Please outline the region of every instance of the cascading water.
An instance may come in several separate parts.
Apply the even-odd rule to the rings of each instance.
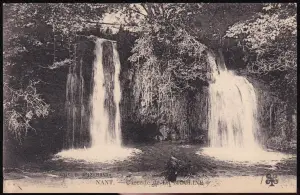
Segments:
[[[250,82],[244,77],[235,75],[233,71],[228,71],[224,65],[217,67],[211,55],[210,54],[209,59],[214,70],[213,75],[214,82],[209,85],[209,100],[210,104],[209,123],[209,138],[211,147],[248,148],[257,148],[259,147],[255,139],[255,135],[257,128],[256,120],[257,108],[257,102],[254,88]],[[215,72],[217,68],[219,72]]]
[[[65,150],[55,155],[58,157],[64,158],[98,162],[103,161],[118,160],[123,159],[135,153],[141,151],[134,149],[122,148],[121,125],[120,109],[119,105],[121,100],[121,92],[119,76],[121,67],[116,42],[98,38],[95,45],[95,58],[93,68],[93,77],[92,94],[90,100],[90,122],[89,127],[91,146],[90,148],[74,149],[72,146],[70,150]],[[73,96],[76,97],[77,92],[73,90],[72,91]],[[76,130],[76,126],[72,126],[72,130]],[[73,87],[77,83],[72,82],[71,81]],[[70,102],[71,109],[74,106]],[[76,119],[74,115],[72,122]],[[68,81],[70,79],[68,75]]]
[[[86,126],[88,121],[86,117],[87,114],[85,109],[84,96],[85,87],[84,86],[84,80],[82,72],[82,63],[80,63],[80,67],[78,68],[79,63],[75,63],[69,67],[69,72],[67,77],[66,90],[66,104],[67,124],[66,135],[64,141],[64,148],[74,148],[83,147],[86,143],[85,134],[87,134],[85,126]],[[79,70],[79,75],[77,74]]]
[[[257,141],[256,138],[258,127],[257,118],[257,99],[253,85],[243,76],[238,76],[232,71],[227,70],[222,54],[217,59],[213,53],[209,51],[207,57],[212,73],[212,82],[209,86],[209,97],[208,130],[209,148],[205,148],[197,154],[205,154],[219,159],[226,160],[254,162],[263,161],[271,161],[283,159],[284,155],[277,153],[264,151]]]
[[[95,52],[96,56],[94,67],[94,84],[91,104],[92,110],[90,124],[91,128],[92,148],[101,145],[110,145],[121,146],[121,139],[120,116],[120,111],[119,106],[121,98],[120,84],[119,80],[120,68],[120,63],[115,43],[113,43],[113,56],[114,72],[114,76],[108,75],[109,79],[105,80],[105,76],[103,62],[103,43],[106,41],[103,39],[98,39],[96,42],[96,48]],[[109,94],[109,90],[113,87],[113,92]],[[110,121],[113,120],[113,123]]]
[[[116,144],[120,146],[121,144],[121,122],[120,113],[120,109],[121,93],[120,82],[119,78],[121,65],[120,66],[120,62],[119,55],[117,49],[117,45],[115,44],[113,44],[113,58],[115,65],[114,84],[115,88],[114,89],[114,100],[116,107],[115,125],[116,139]]]
[[[108,145],[121,146],[121,139],[120,116],[120,111],[119,106],[121,98],[120,83],[119,79],[120,69],[120,63],[116,45],[115,43],[112,43],[114,72],[114,76],[108,75],[109,79],[105,80],[103,57],[103,43],[107,40],[101,39],[96,40],[96,48],[95,53],[96,57],[94,65],[94,84],[91,105],[92,109],[90,125],[90,129],[92,141],[92,147],[96,147],[102,145]],[[109,94],[110,86],[114,87],[113,88],[113,92]]]
[[[97,145],[105,144],[106,138],[106,134],[108,130],[108,114],[104,107],[105,97],[104,74],[103,69],[103,46],[102,48],[103,40],[98,39],[96,42],[96,47],[95,52],[96,58],[94,64],[94,71],[93,69],[94,76],[94,80],[91,104],[91,116],[90,125],[91,143],[92,147],[99,146]]]

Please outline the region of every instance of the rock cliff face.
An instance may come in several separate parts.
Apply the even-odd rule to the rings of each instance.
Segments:
[[[93,49],[95,46],[94,41],[83,37],[82,39],[78,41],[76,49],[74,52],[74,56],[73,61],[69,68],[66,81],[65,88],[66,89],[65,106],[66,124],[64,138],[64,148],[77,148],[88,147],[90,138],[89,133],[90,104],[89,103],[91,91],[92,79],[92,70],[94,57],[93,53]]]

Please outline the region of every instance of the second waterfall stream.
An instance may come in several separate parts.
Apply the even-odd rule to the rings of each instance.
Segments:
[[[282,153],[265,151],[259,144],[257,138],[259,127],[257,117],[258,107],[257,96],[254,87],[245,77],[236,75],[233,71],[227,70],[222,54],[217,58],[212,52],[208,52],[207,60],[212,72],[212,83],[210,83],[208,91],[209,96],[208,123],[208,133],[209,147],[204,149],[199,153],[208,155],[221,160],[232,161],[240,161],[254,163],[265,161],[271,162],[279,160],[285,157]]]

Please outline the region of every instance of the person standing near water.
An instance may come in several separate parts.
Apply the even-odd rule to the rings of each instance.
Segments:
[[[171,182],[175,182],[177,178],[178,174],[179,166],[179,161],[178,159],[174,157],[173,153],[171,153],[171,155],[166,165],[166,179]]]

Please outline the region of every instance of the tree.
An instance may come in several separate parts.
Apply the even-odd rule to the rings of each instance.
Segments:
[[[131,20],[126,23],[134,26],[138,20],[140,24],[132,29],[139,37],[136,41],[132,51],[132,55],[129,59],[133,65],[132,80],[136,105],[142,105],[137,107],[139,115],[138,119],[145,122],[159,122],[179,120],[178,111],[175,105],[181,94],[189,90],[197,90],[197,82],[205,81],[207,75],[205,58],[203,56],[203,52],[207,47],[200,42],[181,25],[191,19],[191,16],[196,14],[197,8],[201,8],[202,4],[170,4],[152,4],[126,5],[123,12],[127,16],[131,16]],[[137,19],[133,19],[132,15],[136,16],[141,15]],[[120,9],[118,6],[113,9]]]
[[[259,13],[249,20],[239,22],[230,27],[224,37],[232,38],[238,40],[238,45],[242,48],[245,55],[244,60],[247,64],[247,68],[248,72],[254,74],[259,78],[268,82],[271,86],[271,90],[275,92],[286,104],[287,136],[288,141],[291,137],[292,125],[293,124],[292,117],[296,110],[296,106],[297,102],[296,97],[296,85],[297,57],[296,42],[297,38],[296,7],[296,3],[266,3]]]
[[[34,129],[31,124],[35,119],[47,116],[51,110],[49,104],[50,94],[40,93],[44,84],[58,85],[59,79],[49,82],[45,80],[45,75],[53,74],[53,72],[62,67],[71,66],[76,58],[76,42],[81,32],[85,29],[95,25],[101,18],[106,6],[103,4],[89,4],[85,3],[81,4],[47,3],[33,3],[15,4],[4,4],[4,22],[3,26],[4,34],[4,106],[6,129],[15,136],[19,140],[30,129]]]
[[[133,89],[134,89],[135,108],[134,113],[139,113],[134,119],[145,123],[150,122],[161,124],[180,126],[181,129],[189,129],[189,122],[187,105],[191,105],[192,98],[186,98],[191,97],[202,90],[203,86],[207,85],[210,78],[210,71],[207,65],[205,51],[213,46],[212,41],[220,43],[221,34],[225,32],[230,20],[236,21],[235,15],[249,15],[256,9],[249,9],[257,6],[248,4],[244,6],[236,4],[231,4],[227,6],[223,4],[204,4],[200,3],[184,4],[166,3],[168,4],[143,3],[141,4],[134,4],[116,5],[112,7],[113,12],[118,12],[119,17],[127,29],[137,34],[138,37],[132,50],[132,55],[129,59],[133,65],[132,76]],[[224,17],[229,15],[227,22],[220,22]],[[225,14],[224,10],[228,10],[229,7],[231,11]],[[219,28],[214,28],[217,23]],[[121,17],[121,13],[125,15]],[[219,36],[210,35],[215,34]]]

